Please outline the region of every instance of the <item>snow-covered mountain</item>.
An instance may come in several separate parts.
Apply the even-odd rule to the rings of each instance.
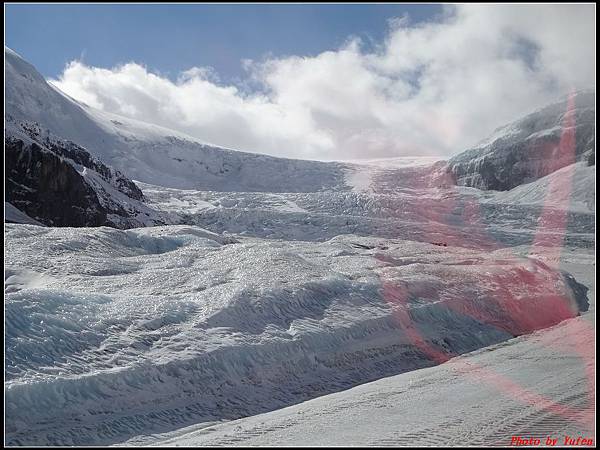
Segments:
[[[595,91],[578,91],[561,100],[538,110],[510,124],[500,128],[491,136],[474,148],[466,151],[450,159],[449,167],[455,177],[457,184],[485,189],[500,190],[508,190],[524,183],[528,183],[578,161],[584,161],[593,166],[595,159]]]
[[[108,113],[102,112],[73,100],[48,83],[35,68],[10,49],[5,48],[6,112],[17,122],[34,122],[61,138],[71,141],[84,148],[104,163],[117,169],[131,179],[153,184],[176,188],[231,191],[288,192],[312,192],[330,188],[343,188],[344,175],[343,164],[287,159],[230,150],[209,145],[182,133]]]
[[[99,111],[73,100],[48,83],[33,67],[10,49],[5,48],[6,99],[7,135],[21,132],[32,125],[61,141],[78,148],[121,177],[155,186],[188,191],[297,193],[318,201],[355,202],[357,184],[363,184],[358,190],[368,189],[370,171],[353,163],[328,163],[277,158],[219,148],[172,130]],[[486,189],[506,190],[534,180],[562,167],[561,161],[551,157],[562,132],[566,108],[566,100],[542,109],[500,130],[477,148],[452,158],[448,164],[440,163],[419,173],[418,186],[447,187],[454,183]],[[44,208],[64,211],[64,201],[54,209],[46,197],[40,206],[21,189],[21,200],[14,198],[22,212],[46,223],[77,226],[106,224],[121,227],[191,221],[189,212],[175,219],[157,215],[141,203],[141,197],[116,190],[95,188],[107,177],[89,176],[79,181],[97,194],[86,195],[87,201],[75,200],[66,207],[89,209],[88,219],[75,220],[72,214],[62,218],[40,215]],[[579,92],[575,97],[575,111],[576,159],[594,160],[594,92]],[[380,162],[378,176],[387,172],[390,182],[378,183],[380,190],[387,183],[393,189],[415,183],[414,172],[400,170],[393,161]],[[103,209],[115,220],[105,219]],[[404,180],[391,180],[398,175]],[[444,175],[450,169],[451,176]]]
[[[499,203],[507,205],[531,205],[552,207],[560,209],[568,209],[573,212],[591,213],[595,212],[595,165],[590,166],[587,162],[583,161],[562,168],[530,183],[520,185],[508,191],[487,192],[483,194],[482,201],[492,203]]]

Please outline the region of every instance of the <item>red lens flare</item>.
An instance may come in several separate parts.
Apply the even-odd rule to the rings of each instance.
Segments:
[[[556,292],[557,279],[540,277],[530,271],[517,269],[505,272],[498,271],[479,278],[479,282],[497,286],[492,290],[488,289],[484,301],[493,306],[483,310],[457,296],[444,298],[444,306],[455,312],[472,318],[481,323],[494,326],[515,336],[531,333],[577,315],[578,311],[570,292]],[[575,132],[575,96],[572,92],[568,97],[566,110],[563,118],[560,142],[552,152],[552,158],[547,162],[545,175],[563,167],[563,177],[551,177],[529,253],[532,258],[543,253],[544,264],[558,270],[567,227],[569,199],[574,171],[576,139]],[[505,248],[488,233],[478,200],[474,196],[460,195],[450,171],[446,171],[435,180],[435,185],[446,187],[446,195],[441,203],[438,198],[425,196],[415,213],[426,223],[420,232],[422,240],[440,246],[456,246],[491,251]],[[473,378],[474,382],[486,383],[495,390],[524,404],[535,406],[589,430],[594,430],[595,380],[595,329],[588,321],[578,321],[572,325],[588,338],[589,347],[575,345],[573,336],[567,333],[564,337],[566,349],[577,348],[576,356],[586,376],[589,409],[576,410],[524,388],[509,378],[465,359],[454,360],[452,368],[459,373]],[[411,286],[400,281],[386,279],[386,275],[380,275],[382,297],[392,308],[399,328],[408,341],[435,364],[443,363],[457,355],[429,341],[410,314],[411,302],[415,294]],[[540,283],[547,283],[546,290],[553,293],[544,296],[544,308],[539,308],[534,304],[527,310],[527,304],[514,293]],[[382,268],[389,259],[382,255],[376,255]],[[423,180],[422,188],[432,188],[432,180]],[[552,194],[557,192],[562,194],[558,200]],[[544,342],[543,336],[540,341],[544,345],[558,345]],[[493,316],[487,311],[494,310]]]

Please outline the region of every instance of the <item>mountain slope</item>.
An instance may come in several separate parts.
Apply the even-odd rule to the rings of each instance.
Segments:
[[[9,202],[4,202],[4,219],[6,223],[17,223],[44,226],[43,224],[30,217],[26,214],[21,211]]]
[[[514,205],[544,205],[548,207],[556,207],[586,213],[593,213],[595,209],[595,166],[588,166],[586,162],[580,162],[564,167],[552,173],[533,182],[520,185],[508,191],[493,192],[487,201],[491,203],[498,203]]]
[[[142,191],[130,180],[122,174],[93,157],[83,148],[69,141],[62,140],[35,124],[27,122],[16,123],[9,119],[5,121],[6,200],[20,211],[44,224],[54,226],[111,226],[119,228],[127,228],[169,223],[168,215],[154,210],[146,205]]]
[[[521,119],[499,129],[489,138],[473,149],[468,150],[450,159],[448,166],[459,185],[495,190],[508,190],[524,183],[528,183],[578,161],[585,161],[592,165],[595,158],[595,91],[579,91],[571,96],[532,113]]]
[[[339,163],[328,163],[287,159],[230,150],[212,146],[179,132],[100,111],[77,102],[46,82],[35,68],[10,49],[5,48],[6,104],[6,114],[16,122],[26,121],[35,122],[63,139],[69,140],[83,147],[106,164],[114,167],[130,178],[149,183],[175,188],[232,191],[279,192],[311,192],[326,189],[344,189],[344,165]]]

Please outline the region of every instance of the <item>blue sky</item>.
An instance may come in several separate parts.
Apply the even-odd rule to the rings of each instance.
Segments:
[[[385,37],[388,19],[408,14],[413,23],[430,20],[442,11],[442,7],[438,5],[349,4],[345,5],[220,5],[160,5],[156,4],[136,5],[63,5],[8,4],[5,8],[5,43],[30,62],[45,76],[51,78],[57,77],[69,61],[80,58],[88,65],[106,68],[131,61],[142,63],[150,69],[170,78],[191,67],[213,66],[222,81],[228,82],[243,77],[242,59],[259,60],[267,54],[276,57],[290,55],[313,56],[323,51],[338,49],[351,35],[361,37],[365,43],[380,42]]]

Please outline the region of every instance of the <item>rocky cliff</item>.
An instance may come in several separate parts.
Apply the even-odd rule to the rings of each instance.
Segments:
[[[35,123],[14,121],[8,116],[5,140],[5,151],[6,201],[27,215],[44,224],[52,226],[110,226],[120,228],[129,228],[148,225],[164,224],[167,220],[145,204],[142,192],[132,180],[93,157],[81,146],[54,136]]]

